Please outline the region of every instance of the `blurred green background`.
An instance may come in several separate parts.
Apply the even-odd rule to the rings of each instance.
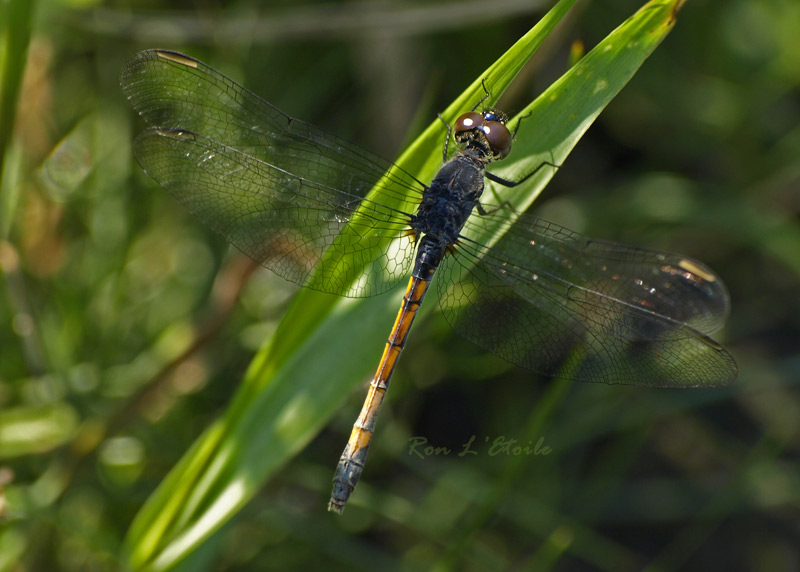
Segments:
[[[437,311],[416,325],[394,379],[362,482],[342,518],[325,512],[332,473],[364,395],[341,395],[343,406],[325,430],[263,487],[264,491],[185,563],[185,570],[417,570],[797,570],[800,566],[800,224],[800,4],[793,0],[692,0],[682,9],[675,29],[585,136],[534,207],[534,213],[591,236],[688,254],[716,269],[730,289],[733,314],[718,338],[740,362],[739,380],[727,389],[673,391],[547,381],[485,354],[454,335]],[[3,0],[3,66],[25,65],[24,81],[15,89],[12,72],[3,77],[2,93],[19,92],[13,135],[4,155],[0,215],[0,570],[118,570],[122,539],[140,507],[204,429],[225,410],[254,353],[275,329],[297,287],[258,269],[196,221],[142,173],[133,160],[129,145],[142,124],[129,109],[116,80],[122,63],[140,49],[157,47],[181,50],[205,61],[287,111],[390,158],[547,11],[547,2],[352,3],[338,2],[105,2],[88,0],[33,3]],[[580,2],[499,104],[510,113],[522,107],[564,72],[575,39],[590,48],[641,6],[634,0]],[[455,455],[474,434],[476,448],[499,437],[548,448],[549,455]],[[411,436],[453,449],[455,453],[422,459],[408,453]],[[356,500],[359,493],[383,506],[414,506],[414,519]],[[2,126],[13,117],[3,106]]]

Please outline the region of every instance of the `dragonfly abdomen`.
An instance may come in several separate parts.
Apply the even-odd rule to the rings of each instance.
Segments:
[[[374,430],[376,418],[385,396],[392,374],[404,347],[409,331],[435,272],[447,249],[429,237],[423,237],[419,245],[415,266],[394,325],[386,343],[383,355],[370,385],[369,391],[357,420],[354,425],[348,442],[339,460],[333,481],[334,483],[328,510],[341,513],[357,483],[363,469]]]

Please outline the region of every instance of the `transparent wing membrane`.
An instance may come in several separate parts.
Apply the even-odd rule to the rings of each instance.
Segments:
[[[150,127],[135,140],[134,152],[143,168],[193,214],[252,258],[287,279],[307,287],[350,297],[370,296],[391,289],[410,274],[417,245],[407,231],[427,187],[399,167],[334,135],[291,117],[205,64],[174,52],[151,50],[136,55],[122,68],[121,83],[132,105]],[[474,213],[467,221],[452,253],[445,257],[437,277],[442,309],[454,329],[471,341],[516,365],[549,375],[558,375],[565,360],[574,357],[582,364],[572,376],[583,381],[669,387],[713,386],[728,383],[737,375],[732,357],[707,335],[722,327],[729,310],[729,297],[721,280],[703,263],[678,255],[591,239],[533,216],[496,209],[484,214]],[[481,137],[495,132],[484,126],[476,144],[487,144]],[[480,114],[470,112],[468,120],[482,121]]]
[[[409,238],[406,248],[396,249],[393,259],[382,256],[390,239],[408,228],[408,222],[425,186],[391,163],[318,128],[292,118],[215,70],[196,60],[171,52],[150,50],[134,56],[121,71],[121,84],[132,105],[151,128],[137,138],[134,152],[143,169],[177,198],[186,208],[244,252],[287,279],[311,288],[346,296],[369,296],[383,292],[398,284],[409,273],[414,251]]]
[[[730,382],[736,375],[736,365],[730,355],[706,335],[721,327],[729,311],[729,297],[722,282],[708,267],[697,261],[673,254],[591,239],[531,215],[522,214],[491,247],[462,236],[455,255],[445,260],[439,272],[440,303],[447,319],[458,333],[507,361],[549,375],[555,375],[566,358],[575,353],[583,364],[573,377],[583,381],[669,387],[717,386]],[[484,229],[504,226],[493,218],[502,215],[502,209],[483,216],[472,216],[466,228],[479,235]]]

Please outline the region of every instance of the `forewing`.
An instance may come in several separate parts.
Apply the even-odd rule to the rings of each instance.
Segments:
[[[389,240],[401,234],[418,202],[423,185],[392,163],[307,123],[293,119],[259,97],[203,63],[173,51],[151,50],[139,53],[126,63],[121,74],[121,84],[130,102],[151,128],[138,138],[135,153],[141,166],[205,223],[217,231],[250,256],[286,278],[312,288],[349,296],[371,296],[393,287],[408,271],[411,262],[407,239]],[[316,263],[320,272],[309,272]],[[349,286],[344,282],[361,278]],[[392,255],[380,257],[388,249]]]

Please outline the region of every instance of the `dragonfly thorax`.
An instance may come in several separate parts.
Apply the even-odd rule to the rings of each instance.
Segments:
[[[417,236],[429,235],[445,247],[455,244],[461,230],[477,204],[484,188],[485,158],[468,153],[460,153],[444,165],[434,178],[430,186],[425,188],[422,199],[416,214],[412,217],[411,226]]]

